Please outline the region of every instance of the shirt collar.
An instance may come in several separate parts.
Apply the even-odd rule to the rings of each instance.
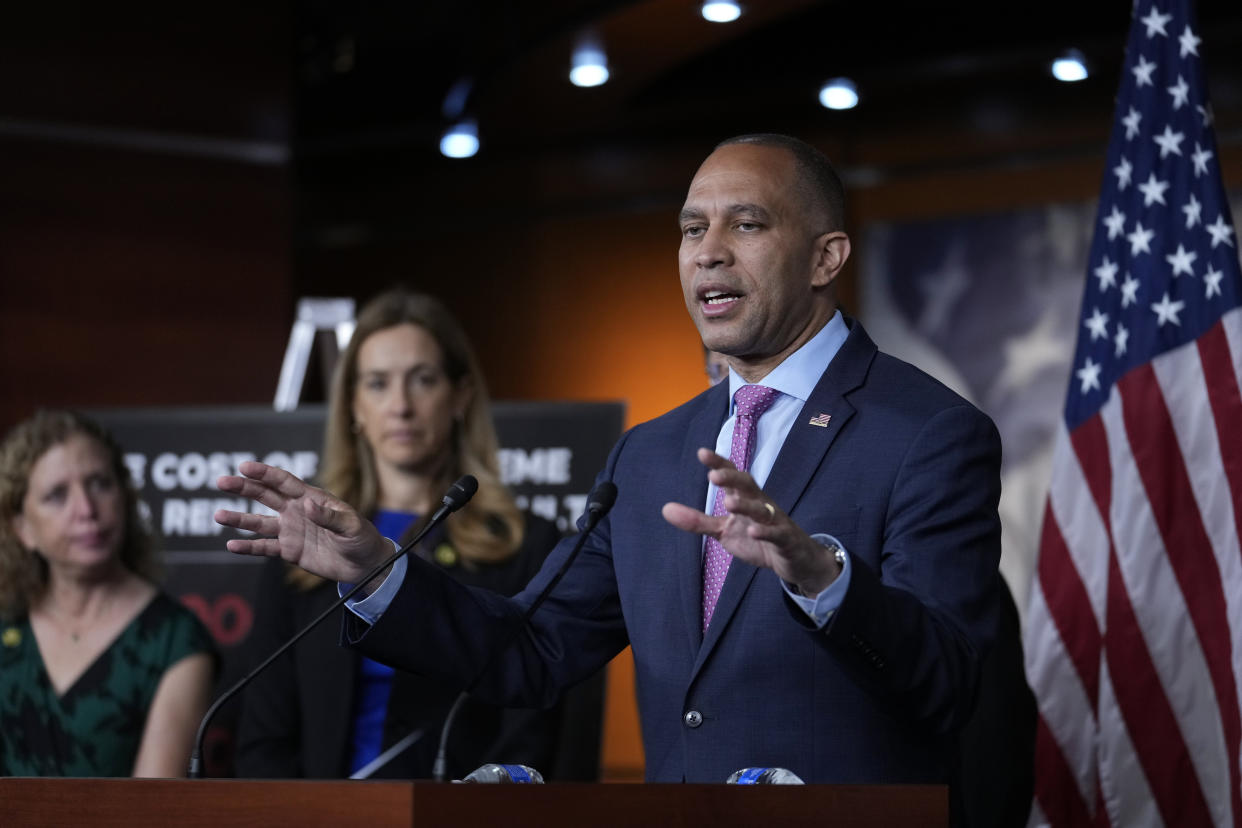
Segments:
[[[838,309],[826,324],[809,340],[782,362],[760,381],[762,385],[773,388],[785,395],[794,397],[803,402],[807,401],[824,371],[845,341],[849,332],[841,313]],[[730,414],[733,410],[733,398],[739,388],[746,384],[745,380],[730,367],[729,376]]]

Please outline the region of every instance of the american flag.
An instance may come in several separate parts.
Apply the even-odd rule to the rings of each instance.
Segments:
[[[1055,457],[1025,635],[1027,672],[1039,705],[1036,757],[1036,798],[1030,822],[1060,826],[1242,826],[1240,778],[1242,659],[1242,309],[1238,243],[1224,192],[1204,79],[1200,33],[1188,0],[1140,0],[1135,6],[1087,274],[1077,346]]]

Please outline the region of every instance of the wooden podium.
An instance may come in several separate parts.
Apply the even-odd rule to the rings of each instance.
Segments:
[[[578,826],[676,826],[805,825],[817,828],[890,828],[894,826],[948,827],[948,793],[944,786],[861,786],[839,785],[775,786],[607,784],[484,785],[393,782],[0,778],[0,823],[9,828],[32,826],[161,826],[217,828],[240,826],[296,826],[300,828],[405,828],[409,826],[486,826],[490,828]]]

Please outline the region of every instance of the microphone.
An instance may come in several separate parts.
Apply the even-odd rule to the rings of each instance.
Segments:
[[[409,551],[429,532],[453,512],[465,505],[477,491],[478,482],[472,475],[464,475],[452,485],[442,498],[442,504],[433,514],[429,521],[410,541],[364,576],[358,583],[241,679],[218,697],[203,716],[196,735],[187,773],[188,778],[203,778],[202,750],[207,728],[219,708],[239,692],[274,661],[325,619],[341,607],[367,584]]]
[[[442,498],[442,506],[433,514],[428,526],[437,523],[449,514],[460,509],[474,496],[478,488],[478,482],[474,476],[467,474],[458,479],[449,489]],[[402,551],[407,551],[413,545],[414,541],[410,541]],[[428,532],[425,527],[419,535],[419,539]]]
[[[589,496],[585,512],[586,520],[582,531],[568,556],[550,581],[539,593],[507,637],[493,651],[478,673],[458,696],[447,714],[441,730],[437,753],[434,760],[432,775],[435,782],[444,782],[446,773],[447,740],[453,723],[459,711],[471,692],[492,667],[497,659],[529,625],[530,618],[560,582],[583,547],[588,536],[614,505],[617,495],[617,487],[610,481],[605,480],[598,484]]]

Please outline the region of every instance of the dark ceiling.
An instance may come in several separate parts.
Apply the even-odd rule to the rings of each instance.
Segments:
[[[885,2],[881,0],[748,0],[738,22],[710,24],[698,15],[699,0],[453,0],[447,3],[406,0],[216,0],[209,2],[47,0],[36,4],[8,4],[0,20],[0,134],[64,126],[80,129],[123,129],[292,144],[301,158],[389,148],[435,156],[449,90],[466,87],[465,112],[478,120],[484,154],[508,157],[720,137],[742,130],[808,129],[863,138],[883,130],[914,131],[928,124],[955,123],[985,132],[1030,131],[1050,119],[1109,119],[1129,20],[1129,0],[1042,0],[1038,2]],[[1204,0],[1198,7],[1210,82],[1222,130],[1236,129],[1242,117],[1242,1]],[[608,52],[613,79],[601,88],[577,89],[566,79],[573,44],[587,31],[598,37]],[[822,81],[845,74],[858,82],[862,104],[850,113],[827,112],[815,99]],[[1057,84],[1047,73],[1051,59],[1070,46],[1086,53],[1093,75],[1079,84]]]
[[[647,143],[675,136],[725,135],[737,130],[810,123],[845,132],[966,118],[982,129],[1026,129],[1040,115],[1110,117],[1109,104],[1116,87],[1130,15],[1126,0],[1044,0],[1038,3],[749,0],[739,21],[719,25],[702,20],[695,0],[495,2],[414,3],[390,1],[365,3],[305,2],[298,16],[299,132],[310,152],[348,145],[423,142],[431,151],[447,121],[441,110],[450,89],[465,78],[470,84],[467,111],[477,119],[484,152],[518,153],[637,141]],[[1218,110],[1229,113],[1242,107],[1242,1],[1219,0],[1198,6],[1205,51]],[[566,78],[573,42],[587,31],[597,35],[608,52],[612,78],[603,88],[577,89]],[[821,82],[836,75],[850,75],[859,85],[863,103],[851,113],[828,113],[815,98]],[[1047,73],[1051,60],[1069,46],[1082,50],[1094,72],[1080,84],[1059,84]]]
[[[356,227],[373,234],[410,233],[424,204],[436,204],[432,220],[461,227],[486,209],[499,216],[527,203],[547,215],[675,203],[697,161],[716,140],[745,131],[783,131],[806,136],[830,152],[852,185],[939,165],[977,168],[1040,157],[1102,157],[1129,24],[1130,0],[1042,0],[1038,2],[884,2],[880,0],[749,0],[737,22],[715,25],[700,18],[698,0],[457,0],[433,3],[410,0],[188,0],[178,4],[161,0],[49,0],[8,6],[0,22],[0,139],[81,145],[289,166],[302,239],[357,239]],[[1199,4],[1200,27],[1221,145],[1242,145],[1242,0],[1208,0]],[[465,114],[477,119],[482,150],[466,161],[441,159],[437,141],[449,123],[444,103],[454,88],[470,90],[461,100]],[[566,79],[574,43],[588,31],[603,42],[613,76],[603,87],[579,89]],[[845,74],[857,81],[862,104],[847,113],[820,108],[816,93],[824,79]],[[1082,50],[1094,72],[1083,83],[1060,84],[1049,75],[1050,61],[1069,46]]]

